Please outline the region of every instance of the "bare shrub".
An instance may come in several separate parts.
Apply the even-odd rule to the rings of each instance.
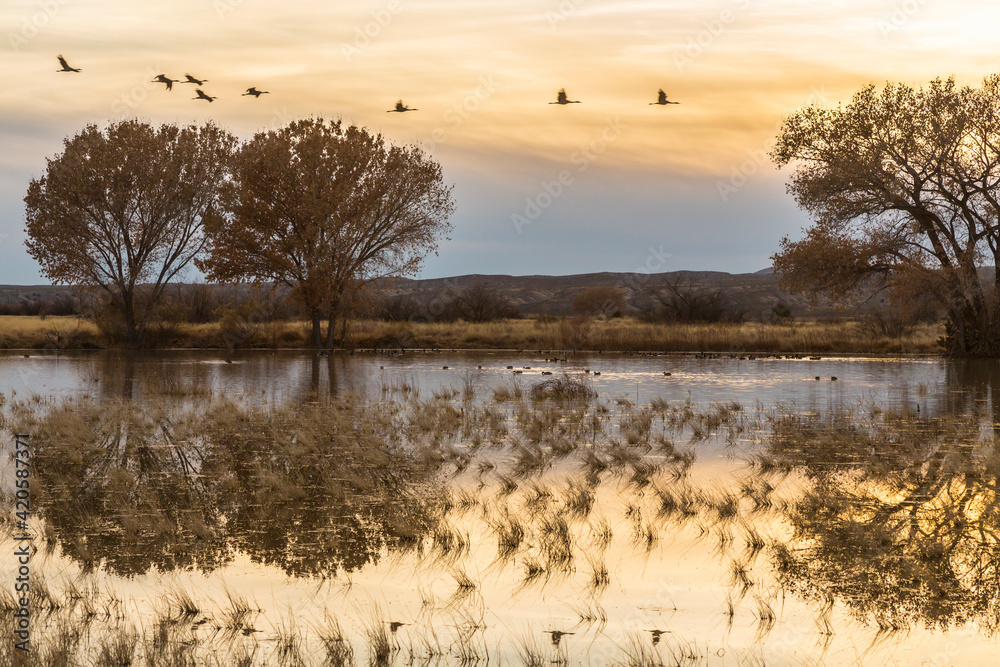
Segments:
[[[596,317],[602,316],[606,318],[618,317],[624,314],[626,302],[625,294],[620,288],[609,286],[595,286],[583,290],[572,300],[571,309],[574,313]]]
[[[643,314],[645,319],[655,321],[681,322],[685,323],[694,322],[714,323],[721,322],[743,322],[747,316],[746,310],[725,290],[721,288],[699,285],[677,276],[664,278],[661,282],[652,285],[646,290],[652,301]]]

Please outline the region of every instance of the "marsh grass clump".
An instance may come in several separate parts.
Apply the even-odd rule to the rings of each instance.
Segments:
[[[593,449],[589,448],[584,450],[581,459],[581,465],[584,470],[589,485],[595,485],[600,482],[601,475],[611,467],[611,463],[600,456],[593,450]]]
[[[294,613],[290,609],[287,618],[280,619],[274,626],[273,640],[275,645],[273,653],[274,657],[270,662],[280,665],[291,667],[304,667],[308,664],[304,656],[304,645],[302,633],[297,626]]]
[[[534,384],[530,390],[530,396],[534,401],[547,400],[587,400],[596,397],[597,393],[584,379],[572,378],[567,375],[560,378],[555,378]]]
[[[528,556],[523,560],[524,572],[524,576],[522,580],[521,589],[534,583],[547,574],[544,563],[533,556]]]
[[[588,580],[588,585],[594,592],[599,593],[605,590],[610,584],[611,580],[609,571],[605,562],[593,560],[588,558],[591,570]]]
[[[592,543],[600,549],[604,550],[610,545],[614,535],[612,526],[606,517],[602,516],[592,523],[589,526],[592,539]]]
[[[533,443],[525,444],[518,443],[515,447],[516,459],[512,472],[515,477],[523,478],[541,473],[548,465],[549,458],[545,451],[539,446]]]
[[[546,570],[551,571],[559,571],[568,573],[572,568],[574,557],[572,532],[564,517],[552,514],[543,518],[540,528],[540,548],[546,559]]]
[[[760,596],[755,596],[756,616],[758,621],[755,633],[755,639],[759,642],[763,640],[773,629],[777,621],[777,616],[772,606],[768,600]]]
[[[524,396],[524,391],[520,384],[515,381],[505,381],[492,389],[492,398],[495,403],[504,403],[517,401],[521,401]]]
[[[631,445],[648,444],[650,439],[652,425],[654,413],[650,410],[641,410],[637,412],[626,413],[621,419],[619,427],[626,444]]]
[[[527,632],[517,638],[517,648],[520,664],[524,667],[547,667],[549,663],[545,653],[545,649],[539,646],[536,639],[532,633]]]
[[[563,496],[563,502],[566,509],[570,514],[576,518],[585,518],[590,514],[595,502],[595,496],[594,491],[576,480],[570,480],[569,484]]]
[[[248,598],[225,586],[224,591],[228,604],[221,613],[221,620],[224,632],[232,638],[252,627],[251,620],[259,610],[251,606]]]
[[[502,515],[490,524],[497,537],[498,544],[497,551],[499,560],[503,562],[511,558],[520,548],[525,536],[525,528],[520,519],[512,515],[505,509]]]
[[[188,592],[178,585],[176,585],[166,593],[165,597],[168,607],[173,613],[170,619],[180,622],[193,619],[201,614],[201,609]]]
[[[623,650],[624,655],[621,661],[613,663],[619,667],[669,667],[655,646],[648,642],[645,637],[632,633],[628,638]],[[674,664],[681,665],[690,663],[678,661]]]
[[[389,667],[393,650],[387,629],[387,624],[384,620],[380,611],[376,608],[364,621],[364,632],[368,645],[368,667]]]
[[[98,667],[119,667],[133,664],[137,655],[139,635],[132,627],[119,626],[100,639],[98,643],[96,659],[94,664]]]
[[[531,483],[525,493],[524,506],[530,516],[534,516],[546,510],[553,499],[552,491],[547,487],[542,486],[537,483]]]

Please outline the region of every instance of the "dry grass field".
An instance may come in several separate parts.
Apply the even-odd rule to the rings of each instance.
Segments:
[[[800,320],[779,324],[757,323],[725,324],[653,324],[626,318],[608,320],[568,319],[513,319],[487,323],[453,322],[449,323],[389,322],[370,320],[353,321],[348,328],[344,346],[353,348],[462,349],[511,349],[757,353],[888,353],[933,354],[941,351],[936,342],[944,333],[942,324],[919,324],[909,335],[898,337],[870,335],[854,320]],[[237,322],[233,323],[181,324],[154,327],[151,336],[157,347],[204,348],[297,348],[307,346],[308,324],[294,321],[266,323]],[[75,349],[87,347],[111,347],[92,322],[74,317],[0,316],[0,349]]]

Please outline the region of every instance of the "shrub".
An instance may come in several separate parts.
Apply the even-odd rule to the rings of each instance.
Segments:
[[[619,317],[624,314],[626,302],[625,294],[620,288],[609,286],[595,286],[583,290],[572,300],[571,311],[577,314],[608,318]]]

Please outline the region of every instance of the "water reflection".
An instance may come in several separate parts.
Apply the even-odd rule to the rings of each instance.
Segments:
[[[766,454],[757,461],[760,469],[792,469],[804,473],[809,483],[803,495],[791,505],[786,515],[795,532],[791,539],[775,548],[775,561],[780,581],[792,590],[820,602],[833,599],[843,602],[859,619],[875,622],[881,629],[902,629],[916,625],[945,629],[975,621],[990,635],[1000,628],[1000,455],[994,430],[981,428],[994,420],[976,395],[957,397],[955,402],[976,407],[973,412],[941,418],[923,418],[913,412],[883,413],[873,405],[867,410],[816,417],[786,415],[776,421]]]
[[[38,506],[49,538],[88,571],[98,566],[119,575],[137,575],[153,568],[163,571],[194,568],[211,572],[241,551],[257,562],[278,567],[290,575],[331,575],[377,561],[384,549],[412,546],[427,527],[439,494],[417,490],[426,468],[401,448],[389,415],[360,410],[354,403],[316,404],[268,410],[219,403],[207,411],[176,414],[164,407],[117,400],[73,402],[23,416],[17,428],[32,433]]]
[[[839,373],[857,383],[882,376],[906,380],[890,400],[859,399],[833,383],[806,382],[812,398],[780,406],[730,401],[696,403],[689,397],[645,400],[605,389],[596,397],[532,399],[529,379],[512,379],[498,357],[481,357],[484,368],[451,373],[438,363],[298,354],[291,356],[137,358],[107,369],[99,384],[132,392],[108,391],[107,399],[7,404],[12,426],[33,434],[39,509],[50,545],[87,570],[137,578],[148,571],[188,570],[228,577],[243,555],[257,565],[253,578],[275,571],[291,576],[297,614],[338,573],[359,589],[343,614],[356,613],[374,594],[392,600],[337,639],[392,656],[376,664],[476,654],[467,663],[491,659],[488,648],[504,643],[505,659],[518,654],[525,664],[628,662],[628,656],[694,656],[687,663],[707,664],[722,646],[739,662],[764,662],[761,649],[814,633],[821,662],[856,653],[857,629],[922,631],[975,625],[969,642],[988,651],[1000,617],[999,479],[993,388],[1000,379],[995,364],[885,363]],[[219,388],[238,387],[247,394],[273,370],[282,381],[287,401],[228,401]],[[621,359],[609,376],[652,383],[651,360]],[[731,365],[702,366],[692,361],[681,374],[736,373]],[[243,620],[232,623],[233,648],[255,631]],[[524,624],[539,641],[511,648]],[[563,606],[541,624],[539,600]],[[197,615],[180,621],[174,611],[170,627],[196,628]],[[386,381],[371,366],[399,364]],[[816,630],[792,624],[817,613]],[[353,395],[359,385],[379,390],[368,398]],[[216,649],[195,637],[189,644],[206,653]],[[768,385],[779,394],[788,377]],[[919,641],[939,640],[925,631]]]

